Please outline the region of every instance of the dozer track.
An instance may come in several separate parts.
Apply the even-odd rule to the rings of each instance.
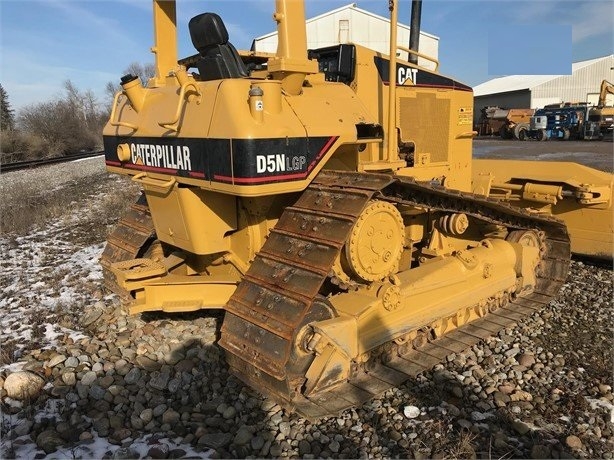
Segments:
[[[110,269],[111,264],[136,258],[142,256],[148,245],[155,237],[155,231],[153,221],[147,203],[145,195],[143,193],[121,219],[107,239],[107,243],[100,260],[103,270],[104,286],[124,299],[130,299],[130,293],[118,285],[115,276]]]
[[[467,348],[543,308],[559,290],[569,271],[570,245],[565,225],[553,218],[534,215],[494,200],[392,175],[337,172],[321,172],[294,205],[286,209],[227,304],[220,342],[232,372],[245,382],[289,409],[311,419],[334,415],[347,408],[359,406],[366,401],[434,366],[450,354]],[[369,361],[361,363],[352,362],[352,372],[348,381],[306,398],[302,393],[308,363],[294,351],[293,345],[302,327],[311,322],[331,318],[331,311],[320,292],[327,279],[334,282],[333,265],[362,210],[371,198],[437,211],[461,212],[487,223],[501,225],[511,230],[537,230],[540,237],[540,262],[537,270],[535,291],[524,295],[508,295],[481,306],[479,318],[441,335],[428,327],[421,327],[417,334],[425,340],[402,344],[391,340],[371,352]]]

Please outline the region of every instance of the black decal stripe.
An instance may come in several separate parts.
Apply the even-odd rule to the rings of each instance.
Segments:
[[[260,138],[244,139],[176,138],[135,137],[104,136],[105,161],[108,166],[118,167],[140,171],[151,171],[175,176],[190,177],[202,180],[251,185],[255,185],[281,181],[304,180],[331,149],[339,137],[335,136],[309,137]],[[117,147],[121,144],[127,144],[131,146],[163,146],[170,149],[188,148],[191,170],[179,169],[158,164],[142,164],[143,157],[133,164],[131,159],[125,162],[118,160]],[[267,157],[272,156],[285,161],[275,173],[270,170],[259,172],[258,158],[263,155]]]
[[[416,81],[412,81],[415,86],[425,88],[447,88],[455,90],[472,92],[472,88],[449,77],[422,69],[417,69]],[[374,62],[381,80],[384,85],[390,85],[389,64],[389,60],[375,55]],[[397,75],[400,68],[416,69],[413,67],[405,65],[397,61],[396,71]],[[397,83],[397,87],[402,87],[406,86]]]
[[[305,179],[311,172],[321,159],[330,149],[339,137],[340,136],[331,136],[326,143],[318,153],[316,157],[309,165],[306,171],[292,174],[285,174],[268,176],[250,177],[236,177],[214,174],[213,178],[217,181],[228,183],[247,184],[246,185],[268,183],[278,181],[288,181]]]
[[[312,163],[311,162],[309,166],[307,172],[309,173],[313,168],[320,160],[330,149],[335,142],[336,142],[339,137],[340,136],[332,136],[323,147],[318,154]]]

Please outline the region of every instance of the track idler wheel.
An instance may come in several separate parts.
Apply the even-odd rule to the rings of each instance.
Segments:
[[[517,230],[509,233],[506,239],[507,241],[521,244],[522,246],[540,248],[540,238],[538,234],[534,231],[530,230]]]

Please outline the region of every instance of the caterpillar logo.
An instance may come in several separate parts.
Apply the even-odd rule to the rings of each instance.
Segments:
[[[141,164],[154,167],[169,169],[188,170],[192,169],[189,146],[177,146],[146,144],[136,144],[130,143],[131,160],[133,164]]]
[[[397,85],[403,85],[409,80],[415,84],[416,84],[418,69],[408,67],[400,66],[397,71]]]

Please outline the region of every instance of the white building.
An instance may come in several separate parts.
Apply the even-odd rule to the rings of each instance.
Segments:
[[[359,8],[355,2],[312,18],[306,21],[307,45],[309,49],[313,49],[347,43],[356,43],[387,55],[389,54],[389,45],[390,23],[388,19]],[[423,54],[438,59],[439,37],[421,31],[418,51]],[[276,31],[254,39],[253,50],[264,52],[276,53],[278,40]],[[408,47],[410,30],[409,26],[399,23],[397,41],[400,46]],[[419,58],[418,64],[430,69],[434,68],[434,64],[427,60]],[[402,59],[407,60],[407,52],[401,52],[397,55]]]
[[[600,87],[603,80],[614,81],[614,54],[604,57],[573,63],[571,75],[516,75],[497,78],[488,81],[474,87],[474,114],[479,115],[482,108],[489,106],[497,106],[507,108],[541,108],[548,104],[554,104],[564,102],[587,102],[591,105],[596,105],[598,100]],[[607,105],[614,105],[614,97],[609,94]]]

